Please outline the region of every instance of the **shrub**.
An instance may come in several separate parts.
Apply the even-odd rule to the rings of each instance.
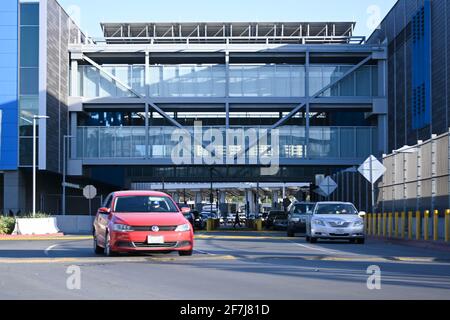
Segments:
[[[13,217],[6,217],[0,216],[0,234],[11,234],[14,229],[15,225],[15,218]]]
[[[43,212],[36,212],[35,216],[33,217],[33,214],[31,213],[29,213],[25,215],[19,217],[19,216],[16,218],[48,218],[52,216],[51,215]]]

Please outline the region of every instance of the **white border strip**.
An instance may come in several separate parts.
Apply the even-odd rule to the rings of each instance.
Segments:
[[[47,0],[40,0],[39,5],[39,115],[47,115],[47,23],[48,25],[47,16]],[[39,138],[38,143],[39,149],[39,170],[46,170],[46,145],[47,121],[43,120],[39,120]]]

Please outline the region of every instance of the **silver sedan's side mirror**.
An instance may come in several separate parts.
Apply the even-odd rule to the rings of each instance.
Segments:
[[[366,214],[366,212],[362,211],[360,211],[358,215],[361,217],[364,217]]]

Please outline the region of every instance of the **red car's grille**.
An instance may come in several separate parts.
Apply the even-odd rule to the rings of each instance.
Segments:
[[[177,242],[168,242],[160,244],[149,244],[145,242],[134,242],[134,245],[139,248],[147,247],[148,248],[153,248],[164,247],[162,248],[175,247],[177,244]]]
[[[152,231],[152,227],[154,226],[132,226],[132,229],[135,231]],[[159,229],[159,231],[173,231],[175,230],[177,226],[157,226]]]

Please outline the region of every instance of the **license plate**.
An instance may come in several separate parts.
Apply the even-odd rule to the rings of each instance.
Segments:
[[[162,236],[148,236],[147,241],[150,244],[163,244],[164,242],[164,237]]]
[[[346,233],[344,229],[335,229],[335,233],[338,234],[342,234]]]

